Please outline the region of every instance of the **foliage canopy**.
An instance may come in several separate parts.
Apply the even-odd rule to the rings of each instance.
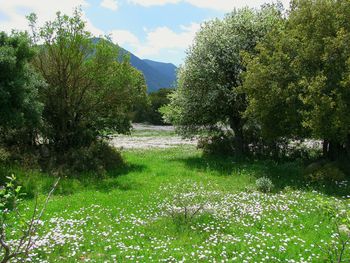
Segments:
[[[8,135],[9,131],[23,129],[36,128],[40,125],[42,105],[38,99],[40,89],[46,86],[42,79],[33,69],[29,62],[35,54],[33,49],[31,48],[28,36],[26,34],[13,32],[10,36],[4,32],[0,32],[0,125],[1,139],[4,140]]]
[[[76,10],[72,18],[58,13],[54,21],[46,23],[44,27],[37,29],[35,23],[37,17],[33,14],[28,17],[33,29],[33,38],[37,44],[38,53],[33,62],[34,66],[43,76],[48,84],[41,92],[41,99],[44,104],[43,117],[46,123],[44,133],[49,142],[58,152],[71,148],[77,148],[89,145],[107,130],[122,133],[128,132],[130,128],[129,114],[135,101],[144,98],[146,93],[146,86],[142,74],[132,68],[127,57],[123,57],[119,62],[119,48],[103,38],[95,39],[85,30],[85,24],[81,19],[80,11]]]
[[[169,104],[170,101],[169,96],[175,90],[167,88],[166,88],[162,88],[158,90],[149,94],[148,97],[148,104],[142,103],[144,104],[139,104],[135,109],[133,121],[142,123],[145,122],[156,125],[163,125],[168,124],[164,122],[162,114],[160,112],[161,107],[165,106],[165,105]]]
[[[241,93],[239,88],[242,84],[242,72],[246,71],[242,60],[242,52],[255,53],[255,47],[258,41],[262,38],[281,21],[281,14],[276,6],[266,6],[259,10],[247,8],[233,11],[222,20],[217,19],[204,24],[196,37],[193,45],[188,51],[184,66],[180,70],[178,76],[178,88],[172,96],[170,105],[162,110],[167,120],[176,125],[184,135],[191,136],[198,133],[202,130],[216,130],[227,125],[233,130],[236,141],[236,150],[241,151],[245,149],[244,128],[246,122],[241,113],[246,110],[247,103],[245,94]]]
[[[333,158],[347,150],[350,157],[350,48],[350,1],[304,1],[293,1],[288,19],[283,27],[278,31],[271,32],[268,37],[257,46],[257,55],[247,58],[247,72],[245,76],[244,90],[248,94],[249,102],[247,113],[250,117],[257,120],[261,126],[264,136],[273,139],[283,136],[288,137],[310,137],[325,140],[324,152]]]

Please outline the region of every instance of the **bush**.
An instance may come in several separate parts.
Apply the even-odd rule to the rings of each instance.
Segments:
[[[38,153],[35,147],[17,144],[14,144],[10,146],[6,145],[3,147],[0,146],[0,164],[5,165],[13,165],[17,166],[18,165],[24,168],[38,168],[38,164],[39,158]]]
[[[267,193],[272,191],[274,187],[274,185],[270,179],[266,177],[262,177],[256,180],[256,184],[257,190],[258,190],[264,193]]]
[[[13,262],[27,262],[31,261],[30,251],[44,241],[39,237],[39,228],[43,225],[41,220],[46,208],[48,202],[59,181],[58,178],[47,196],[45,201],[42,206],[37,201],[32,213],[28,215],[29,208],[26,203],[23,203],[22,197],[25,195],[22,191],[22,186],[17,186],[16,177],[12,174],[11,176],[7,177],[4,185],[0,189],[0,262],[4,263]],[[19,207],[23,207],[20,210]]]
[[[323,181],[341,181],[346,179],[346,175],[345,174],[339,167],[338,163],[336,162],[332,162],[320,161],[322,162],[313,163],[308,166],[305,170],[305,175],[306,179],[312,181],[312,182]]]
[[[72,149],[66,152],[64,155],[60,156],[55,155],[47,160],[43,160],[43,166],[48,170],[52,170],[58,173],[71,173],[75,174],[85,172],[97,172],[99,175],[107,171],[112,170],[122,165],[123,161],[119,151],[112,147],[107,143],[103,141],[96,141],[87,147],[83,147],[76,149]]]
[[[8,162],[10,157],[10,153],[5,149],[1,147],[0,148],[0,164],[3,164]]]
[[[170,197],[164,198],[159,207],[164,215],[171,217],[176,225],[182,225],[191,224],[196,218],[204,216],[205,217],[210,216],[214,213],[215,209],[213,204],[217,202],[219,197],[219,193],[214,191],[210,190],[210,185],[205,185],[194,182],[189,180],[185,180],[177,184],[166,187],[160,190]]]
[[[77,150],[73,150],[68,154],[67,159],[67,164],[69,169],[75,172],[94,171],[100,172],[100,173],[117,168],[123,163],[122,158],[119,152],[104,142],[96,142],[88,147],[81,148]]]
[[[221,133],[216,135],[207,137],[203,137],[199,139],[197,147],[200,149],[202,149],[204,154],[209,155],[215,154],[224,155],[230,155],[234,154],[234,150],[233,139],[229,134]]]
[[[164,120],[161,113],[159,112],[160,108],[166,105],[170,102],[169,95],[175,90],[173,89],[166,88],[162,88],[157,91],[153,92],[148,95],[149,104],[144,104],[136,105],[134,110],[133,117],[133,122],[148,123],[155,125],[169,125]]]

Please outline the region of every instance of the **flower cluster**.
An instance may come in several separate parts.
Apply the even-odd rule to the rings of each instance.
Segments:
[[[94,262],[202,262],[321,262],[327,259],[327,254],[322,248],[326,246],[337,246],[339,241],[338,234],[334,229],[320,204],[320,200],[331,200],[336,203],[339,211],[350,210],[350,199],[340,199],[323,195],[317,192],[285,191],[274,194],[267,194],[259,192],[225,192],[210,184],[201,184],[189,181],[173,185],[166,185],[158,192],[151,195],[147,206],[132,199],[127,201],[122,207],[113,204],[107,205],[91,205],[75,211],[65,210],[53,217],[43,221],[43,231],[37,234],[30,254],[32,262],[69,262],[73,261]],[[187,214],[192,220],[174,222],[173,216]],[[349,230],[341,225],[341,232]]]

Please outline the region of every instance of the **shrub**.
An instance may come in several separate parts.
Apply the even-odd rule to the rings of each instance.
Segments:
[[[6,163],[8,162],[10,157],[10,153],[5,149],[1,147],[0,148],[0,163]]]
[[[22,212],[22,210],[18,208],[21,203],[23,206],[22,199],[23,194],[21,186],[17,186],[15,176],[11,175],[0,189],[0,262],[4,263],[11,262],[26,262],[30,261],[29,254],[36,245],[36,243],[41,243],[41,240],[37,238],[38,231],[41,225],[41,219],[51,196],[60,180],[58,179],[47,196],[46,199],[41,208],[39,207],[38,198],[35,202],[35,207],[30,218]],[[30,209],[24,203],[24,211]]]
[[[274,187],[274,185],[270,179],[266,177],[262,177],[256,180],[256,184],[257,190],[258,190],[264,193],[267,193],[272,191]]]
[[[234,154],[234,149],[233,140],[232,136],[231,136],[227,134],[221,133],[216,135],[207,137],[203,137],[199,139],[197,147],[200,149],[202,149],[204,154],[209,155],[217,154],[222,155],[230,155]]]
[[[327,254],[327,262],[349,262],[346,251],[350,248],[350,210],[340,204],[336,200],[328,201],[320,200],[319,207],[324,214],[328,216],[330,221],[330,225],[333,229],[333,233],[332,237],[334,238],[331,243],[320,243],[319,248]]]
[[[122,165],[123,161],[119,151],[112,147],[107,143],[103,141],[96,141],[87,147],[83,147],[76,149],[72,149],[68,151],[63,155],[59,156],[55,154],[48,160],[43,160],[43,166],[48,170],[54,171],[58,173],[71,173],[75,174],[85,172],[95,172],[101,174],[109,170],[112,170]]]
[[[116,149],[110,146],[105,142],[99,141],[94,143],[88,147],[81,148],[77,150],[72,150],[68,156],[67,162],[69,166],[68,168],[74,171],[81,172],[88,171],[92,171],[103,172],[107,170],[111,170],[117,168],[123,163],[122,158],[120,154]]]
[[[160,108],[166,105],[170,102],[169,95],[175,90],[168,88],[162,88],[157,91],[153,92],[148,95],[149,104],[142,104],[136,105],[133,114],[133,122],[148,123],[155,125],[167,125],[162,116],[160,112]]]
[[[26,145],[22,145],[19,143],[15,143],[11,145],[6,145],[0,146],[0,164],[5,165],[11,165],[20,166],[24,168],[38,168],[38,164],[39,158],[38,153],[35,147]]]
[[[319,162],[309,165],[305,170],[305,178],[313,182],[322,181],[340,181],[345,180],[346,177],[343,171],[341,170],[336,162]]]
[[[202,216],[209,216],[214,213],[214,209],[213,204],[215,204],[219,195],[218,192],[208,190],[209,185],[205,185],[200,184],[190,181],[185,181],[178,184],[162,189],[169,197],[164,198],[160,206],[163,211],[164,215],[172,218],[175,223],[179,225],[192,223],[195,218]]]

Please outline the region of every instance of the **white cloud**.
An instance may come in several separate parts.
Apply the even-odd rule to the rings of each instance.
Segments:
[[[13,29],[22,30],[28,30],[28,23],[25,16],[33,12],[38,15],[38,26],[43,25],[44,22],[54,19],[56,12],[60,11],[65,14],[71,15],[76,7],[86,7],[89,5],[86,0],[61,0],[57,1],[51,0],[37,0],[33,1],[23,0],[0,0],[0,11],[6,16],[5,20],[1,21],[1,30],[9,32]],[[95,35],[104,35],[103,31],[99,29],[92,25],[91,21],[88,20],[86,16],[83,11],[83,18],[86,22],[87,26],[87,29]]]
[[[235,8],[239,8],[247,6],[252,7],[258,7],[265,3],[270,2],[276,2],[276,0],[129,0],[129,2],[147,7],[152,6],[158,5],[174,4],[182,2],[185,2],[199,8],[205,8],[210,9],[227,12],[231,11]],[[289,0],[281,0],[285,7],[289,7]]]
[[[129,46],[135,54],[141,57],[148,56],[156,56],[163,52],[172,52],[181,51],[186,48],[191,44],[196,32],[200,28],[199,24],[194,23],[187,26],[180,26],[181,31],[178,33],[167,27],[149,28],[144,28],[147,37],[142,41],[134,34],[126,30],[113,30],[109,32],[112,40],[122,46]],[[5,18],[1,22],[1,29],[9,32],[13,29],[22,30],[28,30],[28,21],[24,16],[34,11],[38,16],[38,22],[39,26],[45,22],[54,19],[57,11],[60,11],[65,14],[71,15],[76,7],[82,6],[83,8],[88,6],[87,0],[62,0],[58,1],[50,0],[37,0],[33,1],[23,0],[0,0],[0,12],[4,14]],[[105,35],[106,32],[94,26],[83,11],[83,18],[86,22],[87,28],[95,36]],[[158,0],[150,0],[150,4],[155,4]],[[174,3],[180,0],[167,0]],[[103,1],[101,1],[101,6]]]
[[[87,31],[89,31],[92,35],[97,37],[102,36],[106,35],[105,34],[105,32],[99,28],[98,28],[92,24],[92,22],[88,19],[84,13],[83,14],[83,20],[86,21],[86,27]]]
[[[169,4],[175,4],[181,2],[181,0],[128,0],[129,2],[140,5],[147,7],[152,6],[157,6]]]
[[[115,30],[111,31],[109,35],[110,35],[113,42],[116,43],[121,46],[128,44],[134,47],[138,47],[140,44],[139,39],[132,33],[126,30]]]
[[[182,50],[188,48],[191,44],[195,36],[196,32],[200,29],[200,25],[196,23],[193,23],[188,26],[181,26],[182,31],[178,33],[174,31],[167,27],[159,27],[152,30],[149,29],[145,32],[147,33],[146,40],[142,42],[132,33],[128,31],[124,30],[114,30],[110,32],[112,40],[122,46],[128,45],[134,50],[130,50],[140,57],[144,57],[156,55],[165,50],[167,51]]]
[[[112,11],[116,11],[118,8],[118,4],[116,0],[103,0],[100,5],[105,8],[112,10]]]
[[[152,31],[148,32],[145,44],[138,47],[136,53],[141,56],[145,56],[158,54],[161,50],[166,49],[184,49],[188,48],[191,44],[195,36],[196,32],[200,29],[200,25],[196,23],[193,23],[189,26],[181,26],[183,32],[177,33],[167,27],[159,27]]]

